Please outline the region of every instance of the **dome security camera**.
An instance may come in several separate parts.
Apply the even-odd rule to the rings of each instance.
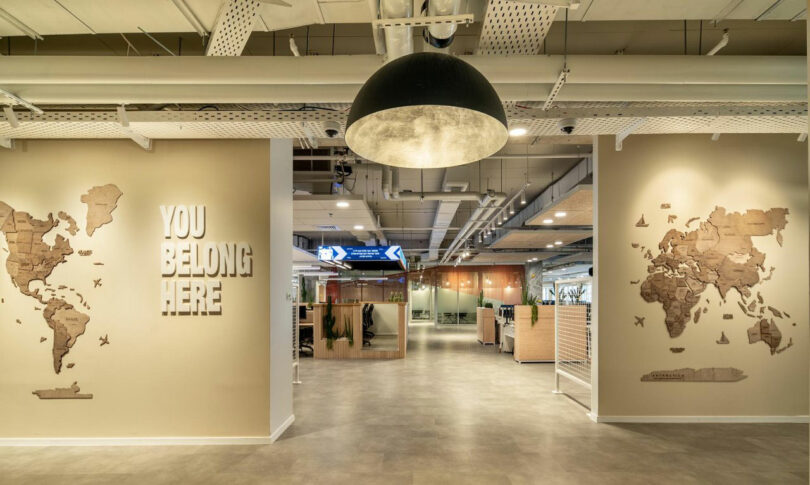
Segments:
[[[341,126],[338,122],[334,121],[325,121],[323,125],[324,130],[326,134],[330,138],[336,138],[340,133]]]
[[[576,119],[570,118],[565,118],[567,119],[562,119],[558,121],[557,125],[559,129],[563,134],[570,135],[572,134],[576,126]]]

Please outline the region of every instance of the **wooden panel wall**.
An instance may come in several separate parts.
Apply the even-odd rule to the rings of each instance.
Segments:
[[[325,311],[326,304],[315,304],[313,318],[314,322],[313,339],[314,358],[325,359],[391,359],[404,358],[406,354],[407,340],[407,328],[405,316],[405,303],[398,303],[398,333],[397,340],[398,346],[397,350],[375,350],[363,349],[362,336],[362,308],[365,303],[384,304],[392,304],[387,302],[363,302],[347,304],[333,304],[333,313],[336,318],[335,328],[342,332],[344,328],[344,316],[349,316],[352,325],[354,338],[354,345],[350,346],[348,339],[338,339],[334,341],[332,350],[327,348],[327,341],[323,334],[322,316]]]

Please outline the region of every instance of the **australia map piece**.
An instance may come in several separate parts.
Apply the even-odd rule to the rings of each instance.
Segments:
[[[686,223],[685,225],[688,229],[691,223],[696,221],[700,219],[699,217],[691,217]]]
[[[747,377],[741,369],[729,367],[723,368],[702,368],[698,369],[690,368],[686,368],[671,370],[660,370],[651,372],[640,377],[642,382],[736,382],[744,379]]]
[[[644,322],[646,317],[642,317],[634,316],[635,320],[634,325],[644,327]]]
[[[75,236],[78,232],[79,229],[74,218],[70,216],[70,215],[63,211],[59,211],[58,214],[59,219],[66,221],[68,224],[67,232],[72,236]]]
[[[772,356],[775,353],[781,342],[782,336],[780,331],[773,320],[763,319],[747,330],[750,345],[760,341],[766,343],[770,348]]]
[[[692,317],[692,311],[709,285],[714,285],[723,300],[732,289],[744,296],[751,296],[751,287],[761,282],[760,271],[764,271],[765,254],[759,251],[753,244],[753,238],[781,233],[787,223],[788,209],[776,208],[767,211],[751,209],[743,213],[728,213],[723,207],[718,207],[694,230],[684,232],[674,229],[668,231],[658,245],[660,252],[649,264],[647,277],[640,287],[640,293],[645,302],[660,302],[665,312],[665,323],[670,337],[679,337]]]
[[[75,382],[68,388],[61,388],[38,390],[33,391],[32,394],[36,395],[40,399],[92,399],[94,394],[81,394],[80,389],[76,382]]]
[[[86,230],[88,236],[92,236],[96,229],[113,220],[112,213],[117,207],[117,201],[123,194],[118,187],[112,184],[108,184],[103,186],[97,186],[92,188],[85,194],[81,196],[80,200],[87,205]]]
[[[673,353],[681,353],[685,351],[685,348],[683,347],[670,347],[669,351],[670,350]]]
[[[73,306],[61,299],[51,299],[42,313],[49,327],[53,329],[53,367],[56,374],[60,374],[62,363],[62,359],[74,345],[79,336],[83,335],[90,318],[89,316],[75,310]]]
[[[789,348],[793,346],[793,339],[791,338],[790,337],[789,341],[786,346],[776,350],[777,355],[778,354],[783,352]]]
[[[724,332],[721,332],[721,336],[720,339],[716,340],[716,343],[719,344],[729,344],[730,342],[726,336]]]
[[[643,213],[641,217],[639,220],[635,225],[637,227],[647,227],[650,225],[645,221]]]

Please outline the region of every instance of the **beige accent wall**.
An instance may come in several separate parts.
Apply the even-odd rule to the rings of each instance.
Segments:
[[[268,437],[270,424],[269,313],[269,145],[267,141],[155,141],[153,152],[146,152],[130,141],[35,140],[18,142],[16,150],[0,152],[0,200],[43,220],[49,212],[68,211],[83,230],[68,239],[76,252],[54,270],[48,283],[73,287],[90,301],[88,328],[63,360],[76,366],[54,374],[51,356],[52,334],[32,298],[23,296],[12,285],[5,268],[6,251],[0,254],[0,333],[0,438],[94,437]],[[161,316],[159,250],[163,237],[160,204],[206,204],[207,228],[203,241],[247,241],[253,246],[254,272],[251,278],[222,278],[222,314],[218,316]],[[114,183],[123,191],[111,224],[100,227],[91,239],[84,234],[85,208],[79,197],[93,186]],[[83,392],[95,394],[92,400],[41,400],[31,394],[32,390],[67,386],[77,380]],[[79,249],[93,249],[92,257],[79,257]],[[99,336],[108,335],[110,344],[100,347]],[[93,288],[94,278],[102,278],[102,287]],[[5,238],[0,237],[0,247],[6,248]],[[64,222],[56,230],[64,231]]]
[[[603,417],[622,416],[799,416],[808,414],[808,347],[810,336],[808,321],[808,171],[806,143],[796,142],[796,135],[722,135],[718,141],[712,142],[709,135],[633,135],[624,141],[623,151],[615,152],[613,136],[598,138],[598,186],[597,213],[599,362],[598,379],[599,415]],[[630,243],[637,242],[657,252],[657,245],[669,228],[683,229],[689,217],[706,218],[717,205],[732,211],[786,207],[790,210],[782,248],[773,237],[753,237],[754,246],[766,254],[765,267],[777,267],[772,279],[755,286],[768,304],[788,312],[791,319],[775,319],[783,335],[783,343],[792,337],[795,346],[773,357],[765,343],[748,344],[746,330],[753,321],[743,316],[737,304],[739,297],[733,289],[722,308],[718,291],[710,285],[704,293],[700,305],[710,298],[709,312],[697,324],[690,322],[680,337],[670,338],[664,323],[664,312],[660,303],[646,303],[630,280],[644,280],[648,263]],[[668,383],[640,382],[641,375],[654,370],[729,366],[742,369],[749,378],[735,383]],[[634,227],[642,212],[650,225],[647,229]],[[731,343],[725,346],[714,343],[724,330]],[[634,315],[647,318],[643,328],[634,325]],[[670,352],[669,347],[686,347],[680,355]],[[667,224],[667,214],[679,216],[674,224]],[[734,313],[734,320],[722,320],[723,313]],[[672,210],[660,210],[661,203],[671,203]]]

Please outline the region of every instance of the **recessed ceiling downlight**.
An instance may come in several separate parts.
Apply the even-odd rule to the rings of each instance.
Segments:
[[[345,139],[350,149],[360,156],[382,164],[408,168],[437,168],[455,166],[470,163],[492,155],[504,146],[508,138],[506,116],[501,102],[495,90],[483,75],[470,65],[456,57],[441,53],[423,52],[404,56],[388,63],[373,74],[360,90],[353,103],[348,118]]]
[[[350,202],[343,200],[341,200],[336,202],[336,206],[339,208],[348,208],[350,204],[348,203]]]

